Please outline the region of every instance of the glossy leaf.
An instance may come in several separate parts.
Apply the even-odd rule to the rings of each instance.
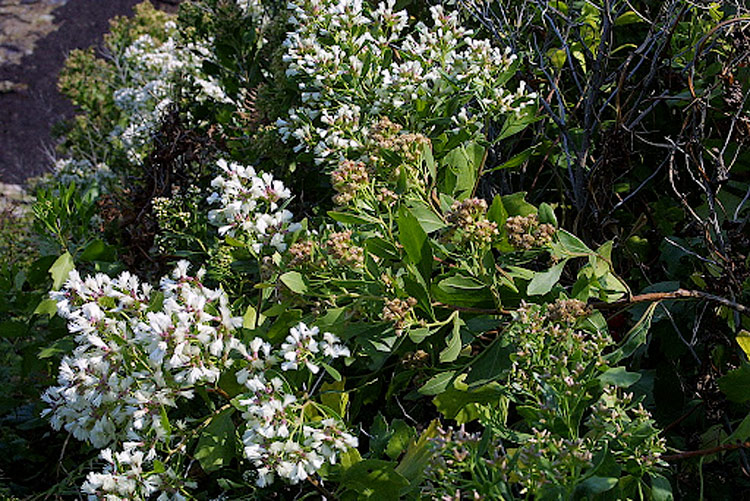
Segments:
[[[403,246],[412,263],[416,265],[419,271],[426,282],[430,282],[430,275],[432,268],[433,255],[426,233],[414,215],[405,207],[401,205],[398,215],[399,241]]]
[[[235,455],[236,446],[235,427],[232,420],[233,408],[229,408],[222,411],[211,419],[211,421],[201,434],[195,453],[195,457],[200,462],[201,466],[207,473],[228,466]]]
[[[49,272],[53,280],[53,290],[59,290],[67,279],[70,272],[76,268],[72,256],[67,251],[56,260],[50,268]]]
[[[539,272],[535,273],[534,277],[529,284],[527,288],[527,294],[532,295],[544,295],[551,291],[554,286],[558,283],[567,260],[563,260],[544,272]]]

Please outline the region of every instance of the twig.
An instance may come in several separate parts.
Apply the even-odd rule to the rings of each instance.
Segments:
[[[718,453],[721,452],[747,448],[750,448],[750,441],[739,443],[725,444],[711,448],[692,451],[681,452],[681,453],[670,455],[662,455],[661,459],[668,462],[681,460],[696,457],[700,457]]]
[[[685,413],[674,421],[672,422],[662,429],[661,434],[666,434],[668,431],[677,426],[683,421],[693,414],[698,408],[700,408],[703,402],[700,402],[692,407],[689,411]]]
[[[650,302],[679,299],[703,299],[718,303],[746,315],[750,315],[750,307],[741,304],[722,297],[700,291],[680,289],[672,292],[659,292],[642,294],[610,303],[602,302],[595,302],[591,304],[592,307],[600,310],[604,310],[617,308],[643,302]]]
[[[308,476],[308,480],[313,487],[324,496],[326,500],[330,500],[332,501],[338,499],[335,495],[326,489],[318,480]]]
[[[221,396],[227,400],[231,401],[232,397],[222,389],[217,387],[218,388],[209,388],[211,387],[205,389],[208,391],[206,392],[215,393]]]

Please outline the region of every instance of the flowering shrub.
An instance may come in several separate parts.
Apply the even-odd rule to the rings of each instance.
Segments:
[[[351,0],[235,1],[203,0],[186,4],[179,17],[115,26],[123,71],[104,92],[109,108],[100,115],[88,108],[82,121],[111,117],[99,143],[89,149],[68,132],[75,146],[55,177],[62,200],[41,191],[35,209],[38,225],[55,245],[34,275],[46,290],[34,298],[33,317],[59,323],[46,357],[56,376],[42,396],[49,424],[80,441],[80,467],[68,474],[64,484],[95,499],[269,499],[320,495],[328,499],[468,499],[669,498],[663,442],[639,374],[622,365],[645,344],[654,306],[629,331],[614,330],[599,310],[632,294],[613,266],[613,241],[590,246],[557,221],[565,204],[537,203],[538,195],[485,186],[492,144],[520,132],[535,119],[538,92],[515,78],[523,56],[490,41],[466,23],[465,11],[442,5],[398,11],[394,0],[376,3]],[[127,240],[146,216],[154,216],[153,240]],[[104,172],[111,187],[140,170],[135,182],[101,197]],[[126,199],[119,214],[110,207],[117,197]],[[188,262],[204,264],[193,275]]]
[[[232,367],[237,383],[246,387],[207,420],[229,419],[232,408],[242,412],[244,455],[256,468],[258,486],[271,485],[275,474],[295,484],[313,474],[326,462],[335,463],[338,455],[357,445],[357,439],[346,431],[338,418],[326,417],[325,407],[317,406],[307,395],[299,399],[283,378],[286,372],[313,377],[320,372],[320,363],[351,355],[336,336],[299,323],[277,350],[258,337],[246,345],[233,335],[242,318],[232,317],[227,296],[222,291],[209,289],[201,283],[205,270],[189,276],[187,261],[181,261],[171,275],[161,279],[159,293],[126,271],[114,280],[103,274],[82,278],[73,270],[61,291],[51,293],[60,315],[68,320],[68,329],[75,337],[76,349],[62,360],[57,385],[48,389],[41,398],[50,406],[42,414],[49,414],[53,428],[65,428],[75,437],[100,449],[107,464],[103,473],[90,473],[82,489],[86,493],[121,499],[145,498],[157,491],[168,493],[167,499],[183,499],[181,492],[193,486],[176,475],[172,465],[179,467],[182,459],[174,455],[187,452],[190,441],[205,424],[191,427],[187,415],[171,425],[169,411],[180,406],[180,401],[194,399],[196,391],[207,388],[229,397],[218,384],[222,374]],[[144,475],[145,463],[154,468],[154,474]],[[203,453],[199,443],[195,455]]]
[[[461,25],[458,11],[448,12],[440,5],[430,8],[431,24],[419,23],[410,27],[406,11],[394,11],[395,0],[379,3],[376,9],[361,1],[305,0],[288,4],[291,14],[288,21],[293,28],[284,42],[286,73],[301,91],[301,105],[290,109],[288,118],[276,121],[284,141],[295,143],[294,150],[313,152],[316,163],[334,164],[348,157],[349,151],[362,149],[368,131],[381,116],[416,130],[425,130],[436,136],[445,129],[448,133],[472,135],[482,127],[488,117],[499,114],[523,115],[534,102],[535,94],[528,92],[523,81],[514,92],[504,86],[513,73],[516,56],[508,49],[493,47],[488,40],[476,39],[472,30]]]

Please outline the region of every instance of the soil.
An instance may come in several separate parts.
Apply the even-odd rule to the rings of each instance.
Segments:
[[[112,17],[132,14],[132,7],[142,0],[0,0],[0,183],[23,183],[27,178],[39,175],[49,170],[54,145],[50,132],[53,125],[74,115],[75,109],[57,90],[57,78],[66,56],[73,49],[100,45]],[[177,0],[152,1],[157,7],[174,10]]]

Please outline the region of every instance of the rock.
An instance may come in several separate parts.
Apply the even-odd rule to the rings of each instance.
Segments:
[[[13,82],[9,80],[2,80],[0,83],[0,94],[12,92],[20,92],[24,91],[28,89],[28,84],[22,83]]]
[[[64,1],[44,0],[3,0],[0,10],[0,65],[11,64],[18,64],[24,55],[31,54],[37,41],[57,28],[52,13],[56,8],[65,3]]]

